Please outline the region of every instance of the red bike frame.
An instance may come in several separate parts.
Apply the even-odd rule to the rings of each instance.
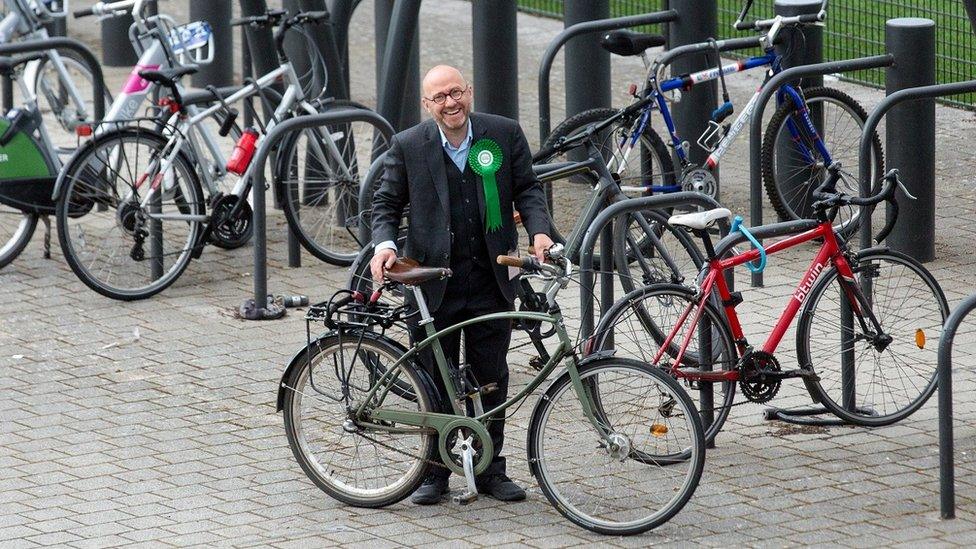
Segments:
[[[728,269],[756,260],[761,256],[758,249],[750,249],[726,259],[710,259],[708,271],[702,283],[698,299],[690,303],[681,314],[675,326],[667,336],[654,358],[654,364],[658,363],[675,338],[697,304],[698,308],[683,340],[670,372],[679,378],[710,382],[737,381],[741,378],[739,370],[693,371],[682,371],[679,365],[694,335],[704,309],[704,303],[715,288],[724,305],[724,312],[740,356],[746,352],[746,345],[742,327],[735,310],[735,304],[723,273]],[[773,354],[816,281],[829,264],[836,268],[853,312],[859,316],[861,311],[852,286],[843,282],[854,282],[854,274],[837,241],[830,222],[826,220],[815,228],[789,237],[765,247],[766,254],[770,255],[818,238],[823,240],[821,248],[800,282],[768,338],[763,345],[762,351]]]

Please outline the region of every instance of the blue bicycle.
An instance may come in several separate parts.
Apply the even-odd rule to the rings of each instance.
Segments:
[[[765,54],[722,65],[716,46],[714,52],[718,66],[695,73],[666,78],[667,65],[659,62],[650,65],[643,90],[638,93],[636,85],[631,85],[632,104],[621,109],[601,108],[581,112],[557,126],[536,156],[537,161],[559,161],[551,152],[561,142],[595,124],[602,151],[624,192],[644,194],[666,193],[689,190],[715,197],[717,186],[714,171],[734,140],[751,120],[758,96],[769,79],[782,70],[781,61],[785,55],[773,46],[782,31],[789,26],[820,24],[825,16],[826,0],[818,14],[743,22],[753,2],[748,0],[734,25],[738,29],[754,29],[766,32],[757,41]],[[865,110],[850,96],[836,89],[821,86],[805,89],[785,84],[776,93],[777,108],[765,132],[762,149],[762,176],[769,200],[782,220],[805,219],[811,217],[812,191],[825,180],[827,167],[837,161],[846,166],[858,166],[861,129],[867,117]],[[689,144],[677,134],[668,103],[680,100],[681,92],[718,78],[721,82],[723,102],[712,114],[708,127],[696,142],[710,153],[704,165],[696,165],[689,160]],[[725,75],[768,66],[766,79],[732,123],[725,122],[735,112],[725,84]],[[640,56],[648,67],[646,49],[664,44],[663,37],[626,31],[614,31],[605,36],[601,45],[612,53],[624,56]],[[857,210],[851,209],[838,216],[837,229],[845,236],[852,234],[857,226]],[[883,154],[879,137],[874,135],[872,182],[883,173]],[[664,141],[650,125],[653,111],[660,112],[668,132],[668,143]],[[843,193],[858,195],[859,187],[855,176],[845,173]],[[556,196],[553,217],[559,227],[565,198]]]

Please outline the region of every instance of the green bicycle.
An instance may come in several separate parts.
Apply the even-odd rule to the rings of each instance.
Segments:
[[[594,354],[579,361],[554,296],[568,285],[573,266],[556,245],[543,265],[531,257],[498,256],[498,263],[522,269],[522,279],[544,280],[545,312],[505,312],[483,315],[436,332],[418,283],[451,275],[448,269],[423,267],[404,259],[388,272],[389,281],[370,296],[345,289],[330,301],[311,308],[306,318],[309,323],[324,322],[329,331],[313,340],[309,326],[308,343],[288,365],[280,383],[277,406],[283,413],[288,442],[303,470],[317,486],[334,498],[353,506],[380,507],[398,502],[414,491],[433,467],[446,467],[466,479],[466,489],[453,500],[464,505],[478,497],[474,477],[488,468],[494,449],[485,424],[517,406],[565,362],[566,368],[552,382],[535,405],[528,428],[528,463],[544,495],[565,517],[584,528],[604,534],[623,535],[642,533],[667,521],[681,509],[694,493],[704,464],[705,446],[699,415],[688,395],[670,376],[639,361],[615,357],[612,352]],[[542,359],[535,376],[515,395],[493,410],[483,410],[481,396],[493,388],[479,385],[465,365],[450,364],[438,339],[472,324],[505,318],[526,329]],[[440,413],[432,379],[418,362],[418,352],[430,347],[445,387],[453,389],[450,402],[453,413]],[[415,313],[428,336],[408,349],[383,333]],[[381,292],[399,283],[416,298],[418,313],[379,300]],[[542,340],[554,336],[558,343],[549,354]]]

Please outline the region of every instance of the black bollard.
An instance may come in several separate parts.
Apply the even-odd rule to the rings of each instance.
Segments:
[[[475,104],[476,110],[518,119],[518,81],[517,24],[516,18],[517,4],[515,0],[473,0],[472,5],[473,26],[472,30],[474,67],[473,80],[476,85]]]
[[[348,29],[353,12],[360,0],[329,0],[328,5],[334,38],[336,44],[338,48],[343,77],[346,89],[350,89],[348,44]]]
[[[565,60],[566,119],[582,111],[594,108],[611,106],[610,72],[610,54],[599,46],[600,33],[588,33],[572,39],[565,46]],[[609,18],[609,0],[564,0],[564,27],[582,22]]]
[[[697,145],[698,139],[707,128],[713,111],[717,106],[717,83],[713,81],[696,85],[690,90],[682,91],[681,100],[673,105],[671,109],[678,135],[689,144],[689,159],[694,164],[703,166],[710,152]],[[669,8],[678,12],[678,20],[670,24],[668,32],[669,49],[688,44],[703,42],[717,36],[717,0],[669,0]],[[686,55],[678,58],[671,66],[671,75],[679,75],[715,67],[718,63],[717,52],[713,52],[708,55]],[[719,194],[719,167],[711,171],[716,181],[716,199]]]
[[[111,67],[123,67],[135,65],[138,59],[129,39],[128,31],[134,20],[130,13],[123,16],[106,18],[101,21],[101,41],[103,65]]]
[[[892,249],[903,252],[922,262],[930,261],[935,258],[935,99],[919,99],[896,106],[889,111],[886,118],[886,137],[887,167],[899,169],[901,181],[916,200],[910,200],[899,190],[896,195],[899,208],[897,221],[886,242]],[[886,70],[886,91],[889,95],[901,89],[935,84],[935,44],[936,28],[933,20],[920,18],[899,18],[886,21],[886,50],[895,57],[895,64]]]
[[[233,64],[233,35],[230,23],[232,16],[232,9],[231,0],[190,0],[190,21],[205,21],[209,23],[213,33],[215,50],[213,61],[209,64],[200,66],[199,71],[192,76],[192,82],[195,87],[204,87],[208,85],[221,86],[228,86],[234,83]]]
[[[393,124],[397,132],[419,123],[420,118],[419,51],[419,18],[420,0],[400,0],[394,3],[387,0],[376,1],[377,68],[377,112]],[[389,19],[384,30],[383,19]],[[403,47],[404,44],[411,44],[410,48]],[[378,58],[382,50],[382,58]],[[386,12],[389,16],[383,17]]]
[[[823,62],[823,27],[815,25],[804,26],[786,28],[780,33],[781,41],[776,50],[783,55],[782,66],[784,70],[792,67]],[[809,170],[800,168],[795,146],[790,139],[789,133],[783,132],[776,145],[777,157],[782,160],[776,163],[777,179],[783,189],[784,196],[794,196],[798,188],[805,188],[811,174]],[[775,0],[775,14],[787,17],[808,14],[817,14],[820,10],[822,2],[818,0]],[[810,110],[811,117],[819,133],[823,136],[823,108],[815,103]],[[823,85],[823,77],[818,75],[801,79],[799,85],[805,89]],[[814,201],[810,199],[802,202],[805,209],[801,214],[808,219],[812,214],[810,207]],[[815,187],[811,186],[808,190],[811,194]]]

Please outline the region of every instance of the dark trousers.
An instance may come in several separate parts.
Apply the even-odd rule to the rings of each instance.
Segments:
[[[512,324],[508,319],[477,323],[439,339],[445,355],[452,368],[459,366],[461,337],[464,337],[464,363],[468,365],[479,386],[497,383],[497,389],[481,397],[483,406],[486,412],[506,401],[509,377],[507,354],[511,338]],[[434,327],[438,330],[484,314],[511,310],[511,306],[500,292],[494,279],[478,275],[483,273],[472,273],[473,276],[452,280],[437,311],[432,312]],[[487,428],[493,443],[493,459],[484,475],[505,473],[505,458],[500,456],[504,439],[504,413],[488,421]],[[421,362],[434,381],[440,396],[440,412],[452,413],[451,401],[455,392],[453,388],[447,391],[431,350],[427,348],[420,355]],[[415,314],[410,326],[412,340],[419,341],[426,337],[423,327],[417,327]],[[446,476],[450,474],[446,468],[435,468],[433,474]],[[476,289],[470,286],[483,282],[490,282]]]

